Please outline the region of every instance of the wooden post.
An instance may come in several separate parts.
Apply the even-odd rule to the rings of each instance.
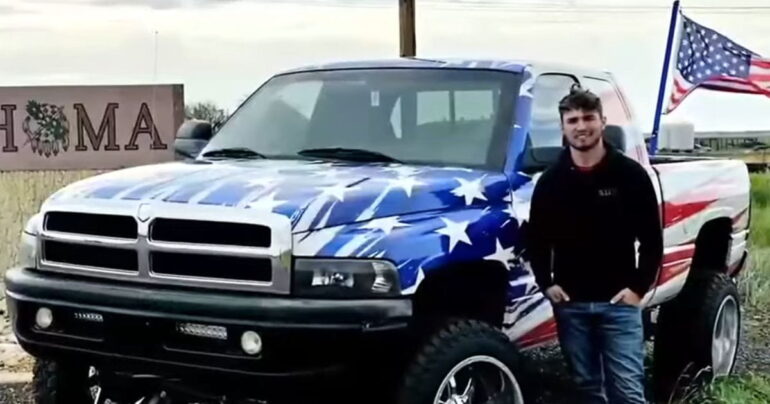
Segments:
[[[415,7],[414,0],[399,0],[400,22],[400,51],[401,57],[412,57],[416,56],[415,18]]]

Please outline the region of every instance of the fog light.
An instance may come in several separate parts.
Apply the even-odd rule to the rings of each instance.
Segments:
[[[260,353],[262,349],[262,342],[261,338],[257,332],[251,331],[247,331],[242,334],[241,341],[241,346],[244,352],[250,355],[256,355]]]
[[[42,329],[46,329],[50,327],[53,321],[53,315],[51,310],[45,307],[40,307],[37,312],[35,320],[38,327]]]
[[[183,334],[196,337],[207,338],[222,340],[227,340],[227,329],[224,327],[190,323],[177,323],[177,331]]]

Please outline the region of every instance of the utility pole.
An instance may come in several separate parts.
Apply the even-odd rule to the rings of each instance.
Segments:
[[[400,51],[401,57],[412,57],[416,56],[415,18],[415,0],[399,0],[400,24]]]

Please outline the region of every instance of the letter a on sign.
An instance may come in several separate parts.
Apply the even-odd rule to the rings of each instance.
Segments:
[[[151,149],[159,150],[163,150],[167,149],[167,145],[162,142],[159,135],[156,127],[154,123],[152,115],[148,107],[147,103],[142,103],[138,116],[133,129],[129,144],[125,146],[124,150],[137,150],[140,148],[136,144],[137,138],[139,134],[149,134],[152,139]]]

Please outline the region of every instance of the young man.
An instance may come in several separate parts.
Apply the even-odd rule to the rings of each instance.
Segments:
[[[586,403],[644,403],[643,332],[640,302],[656,277],[662,256],[662,237],[657,200],[650,177],[642,166],[602,140],[606,122],[599,97],[579,88],[574,88],[559,104],[563,134],[568,144],[559,160],[541,176],[534,191],[531,208],[529,257],[538,285],[553,305],[562,350],[571,370],[582,401]],[[639,245],[638,264],[635,249],[636,241]]]

